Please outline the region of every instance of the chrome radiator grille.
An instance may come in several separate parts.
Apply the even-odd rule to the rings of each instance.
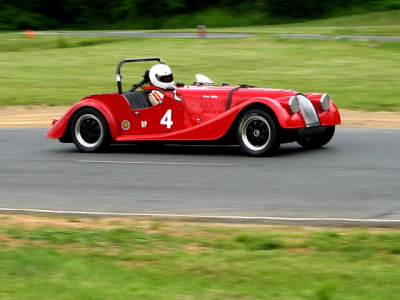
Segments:
[[[296,96],[299,101],[299,103],[300,109],[304,118],[307,128],[320,126],[320,121],[315,109],[313,105],[309,99],[306,96],[299,94]]]

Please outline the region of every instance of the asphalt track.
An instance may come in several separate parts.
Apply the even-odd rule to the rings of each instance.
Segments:
[[[208,33],[205,35],[200,35],[197,33],[193,33],[189,32],[185,33],[179,32],[151,32],[129,31],[95,32],[96,31],[76,32],[57,32],[39,31],[34,34],[41,35],[56,35],[79,36],[86,36],[119,37],[140,37],[163,38],[199,38],[197,37],[206,38],[244,38],[252,36],[251,34],[229,33]]]
[[[275,34],[275,35],[286,38],[290,38],[311,39],[337,39],[358,40],[365,40],[378,41],[385,42],[400,41],[400,36],[388,36],[366,35],[336,35],[314,34]]]
[[[0,129],[0,212],[55,212],[67,214],[124,215],[179,217],[197,219],[275,223],[354,225],[400,226],[400,130],[345,128],[339,127],[332,141],[324,148],[313,150],[304,150],[296,144],[283,145],[277,156],[266,158],[253,158],[242,155],[238,147],[199,146],[145,146],[131,145],[115,146],[110,153],[90,154],[79,153],[73,144],[64,144],[44,137],[45,128],[14,129],[10,128]]]
[[[39,31],[34,34],[41,35],[58,35],[81,36],[97,36],[120,37],[140,37],[163,38],[195,38],[199,37],[203,38],[244,38],[251,37],[253,34],[243,33],[208,33],[205,35],[199,36],[199,33],[167,32],[123,31],[101,32],[92,31],[80,32],[59,32]],[[398,36],[357,35],[336,35],[314,34],[302,34],[304,33],[296,34],[291,33],[287,34],[273,34],[271,35],[287,38],[314,39],[337,39],[360,40],[370,40],[386,42],[399,41],[400,37]]]

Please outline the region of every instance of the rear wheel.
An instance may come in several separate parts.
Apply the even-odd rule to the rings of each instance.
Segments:
[[[251,156],[265,156],[274,154],[280,145],[275,122],[269,114],[261,110],[250,110],[243,115],[239,121],[237,128],[237,139],[239,144],[245,153]]]
[[[108,125],[105,119],[102,114],[98,111],[92,108],[84,108],[76,113],[73,117],[71,124],[71,129],[72,139],[77,148],[83,152],[98,152],[104,150],[109,146],[110,142],[110,137]]]
[[[318,132],[318,134],[310,135],[312,136],[300,137],[297,141],[297,143],[304,147],[309,149],[322,147],[323,146],[329,142],[332,138],[334,134],[335,130],[335,126],[334,125],[332,126],[328,126],[321,128],[321,132]]]

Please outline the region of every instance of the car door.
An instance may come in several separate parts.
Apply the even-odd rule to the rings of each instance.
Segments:
[[[176,100],[173,93],[168,90],[164,95],[163,101],[156,105],[147,108],[139,109],[135,109],[131,111],[132,115],[134,134],[142,135],[145,134],[153,134],[166,133],[180,130],[190,126],[186,111],[182,101]]]

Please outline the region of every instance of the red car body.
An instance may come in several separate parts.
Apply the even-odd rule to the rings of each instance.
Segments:
[[[243,129],[241,134],[237,128],[241,118],[248,112],[260,111],[269,115],[275,124],[260,124],[262,133],[265,127],[275,127],[276,143],[267,151],[244,151],[251,155],[263,155],[272,153],[278,147],[280,143],[302,140],[306,141],[315,136],[325,137],[325,128],[333,128],[341,122],[338,110],[334,103],[324,94],[315,93],[302,95],[295,91],[289,90],[260,88],[246,85],[238,86],[205,84],[200,82],[193,85],[178,85],[175,91],[166,91],[162,102],[156,106],[138,105],[134,102],[138,96],[142,96],[156,87],[141,84],[142,91],[123,92],[107,94],[95,94],[84,98],[71,107],[68,111],[60,120],[56,121],[46,134],[48,138],[58,139],[63,142],[76,142],[75,134],[80,134],[73,122],[74,116],[82,110],[89,109],[97,111],[104,118],[108,143],[151,141],[186,142],[209,141],[219,141],[224,140],[230,144],[240,143],[234,136],[250,134],[260,134],[258,129],[252,129],[251,125],[257,125],[257,120],[249,121],[250,128]],[[312,143],[308,146],[321,146],[329,141],[333,134],[329,137],[327,142]],[[77,145],[82,151],[93,152],[99,149],[91,149]],[[119,73],[117,68],[117,81]]]

